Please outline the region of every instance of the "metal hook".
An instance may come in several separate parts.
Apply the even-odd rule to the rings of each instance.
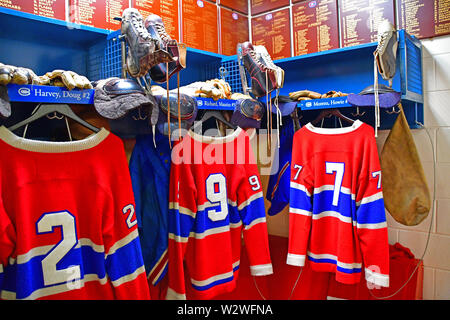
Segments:
[[[227,69],[225,67],[221,66],[219,69],[219,74],[221,79],[225,81],[225,79],[228,75],[229,73]]]
[[[132,116],[133,120],[146,120],[148,116],[149,115],[142,116],[141,109],[141,107],[138,107],[138,116]]]
[[[356,113],[351,113],[352,116],[357,117],[362,116],[366,113],[365,111],[361,113],[358,105],[356,108]]]
[[[385,110],[386,113],[389,114],[399,114],[401,112],[400,108],[397,112],[395,109],[395,106],[393,106],[392,109],[392,111]]]
[[[141,87],[147,94],[151,94],[151,88],[150,83],[151,85],[151,80],[150,78],[148,83],[146,76],[142,76],[141,78],[140,76],[138,83]],[[143,87],[141,81],[145,82]]]
[[[54,119],[62,120],[65,117],[63,116],[58,117],[60,116],[58,116],[56,110],[51,117],[50,114],[46,115],[47,118],[51,120]]]

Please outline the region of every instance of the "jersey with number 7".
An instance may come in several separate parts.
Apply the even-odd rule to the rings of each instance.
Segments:
[[[337,281],[348,284],[358,283],[363,270],[367,281],[378,286],[389,287],[389,254],[387,229],[381,182],[381,171],[373,128],[357,120],[349,127],[331,129],[314,127],[310,123],[295,133],[293,143],[290,190],[289,245],[287,263],[292,265],[303,266],[307,257],[314,271],[335,272]]]
[[[166,299],[209,299],[223,293],[231,292],[235,288],[239,270],[242,233],[249,259],[251,274],[256,276],[272,274],[272,267],[269,251],[263,193],[258,171],[247,133],[239,128],[226,137],[205,137],[190,131],[172,151],[172,160],[169,199],[169,241],[168,250],[169,256],[168,269],[169,286]],[[185,286],[185,279],[190,284]]]

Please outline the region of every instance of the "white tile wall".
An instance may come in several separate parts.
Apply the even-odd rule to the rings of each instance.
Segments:
[[[436,232],[440,234],[449,235],[450,235],[450,200],[448,199],[439,199],[438,201],[437,199],[436,210]]]
[[[425,91],[424,98],[425,102],[424,117],[425,125],[432,128],[449,126],[448,125],[450,122],[450,109],[448,106],[450,99],[450,91],[449,90],[445,91]]]
[[[435,270],[434,268],[424,267],[423,272],[423,289],[422,293],[424,301],[425,300],[433,300],[435,296],[435,285],[434,287],[435,281]]]
[[[429,267],[440,268],[450,271],[450,249],[450,236],[442,235],[438,235],[433,232],[430,236],[428,246],[424,258],[424,265]],[[410,249],[417,259],[422,257],[427,243],[428,233],[422,232],[403,230],[399,230],[399,242]]]
[[[435,274],[436,282],[435,295],[435,299],[444,300],[450,300],[450,271],[444,270],[436,269]]]
[[[435,88],[435,76],[434,78],[435,70],[435,64],[433,59],[434,58],[430,56],[428,57],[424,57],[423,60],[423,70],[424,76],[423,87],[425,91],[432,90],[436,89]]]
[[[436,163],[434,163],[432,149],[427,135],[424,130],[413,130],[413,135],[430,189],[431,195],[433,195],[434,165],[436,165],[436,199],[430,238],[424,260],[423,298],[428,300],[439,299],[450,300],[450,36],[443,36],[432,39],[422,40],[423,47],[424,99],[424,122],[431,136],[434,147]],[[431,217],[431,212],[426,219],[417,226],[411,227],[402,225],[394,220],[387,212],[387,217],[390,243],[399,242],[410,249],[418,259],[422,256],[427,240]],[[384,132],[377,140],[378,146],[382,147],[386,135]]]
[[[446,163],[438,162],[436,166],[436,197],[439,199],[450,199],[450,163]]]
[[[433,56],[435,64],[435,86],[436,90],[450,90],[450,53],[446,53],[444,54],[440,54]]]
[[[436,140],[435,135],[436,129],[432,128],[426,128],[426,130],[422,129],[418,129],[412,130],[412,134],[417,150],[419,154],[419,157],[422,162],[434,162],[433,155],[436,151],[434,145],[436,144],[435,141]]]
[[[446,162],[450,163],[450,127],[441,127],[443,128],[439,128],[436,132],[437,146],[437,161],[440,162]],[[449,108],[450,110],[450,106],[449,104]]]

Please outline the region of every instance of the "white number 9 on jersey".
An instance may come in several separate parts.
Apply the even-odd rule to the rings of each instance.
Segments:
[[[225,219],[228,214],[228,207],[227,192],[226,179],[224,175],[220,173],[216,173],[208,176],[206,180],[206,198],[212,205],[216,205],[220,204],[220,210],[216,209],[208,209],[208,217],[213,221],[219,221]]]
[[[250,188],[254,191],[259,190],[261,188],[260,183],[258,177],[259,176],[254,175],[252,176],[250,176],[248,180],[249,180],[250,185],[253,186]]]

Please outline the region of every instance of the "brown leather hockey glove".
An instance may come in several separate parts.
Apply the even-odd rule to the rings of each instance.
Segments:
[[[43,82],[47,82],[47,78],[49,79],[48,83],[55,86],[64,86],[70,90],[75,88],[82,89],[91,89],[93,88],[90,82],[87,78],[72,71],[67,71],[58,69],[51,72],[48,72],[40,78]]]
[[[31,69],[22,67],[18,67],[9,65],[0,64],[0,84],[5,85],[9,83],[18,84],[40,84],[39,78]]]

